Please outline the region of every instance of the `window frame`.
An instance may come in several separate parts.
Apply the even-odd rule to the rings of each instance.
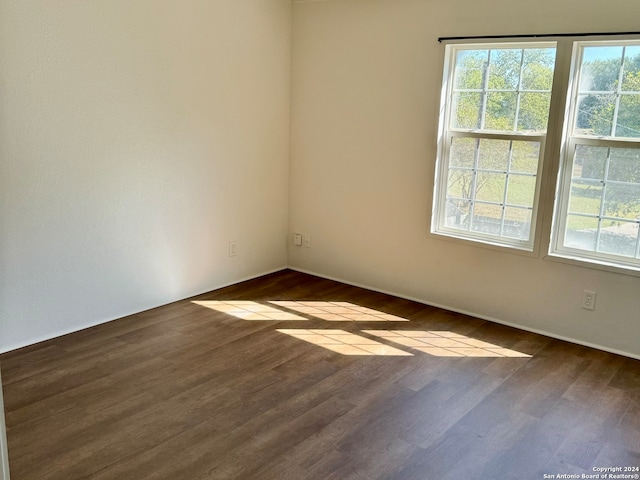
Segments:
[[[571,65],[569,81],[566,85],[567,98],[564,118],[563,147],[560,158],[554,210],[552,214],[553,222],[548,250],[550,257],[564,259],[588,266],[603,267],[608,270],[620,271],[640,275],[640,258],[636,258],[608,253],[581,249],[564,245],[567,218],[570,214],[569,207],[573,165],[576,148],[580,145],[613,148],[640,149],[640,137],[618,137],[595,135],[587,135],[576,133],[576,111],[579,106],[580,70],[583,63],[585,46],[601,46],[640,45],[640,40],[636,37],[599,40],[571,40]],[[640,248],[640,240],[636,237],[636,256]],[[596,218],[607,217],[601,211]],[[640,227],[640,219],[633,222]],[[607,181],[603,178],[603,185]]]
[[[568,203],[567,182],[573,163],[573,156],[569,158],[574,144],[570,142],[574,119],[571,115],[578,86],[577,82],[582,55],[578,58],[576,52],[582,45],[629,44],[640,44],[640,34],[618,35],[594,35],[562,36],[548,36],[543,42],[535,37],[488,39],[458,39],[446,40],[442,61],[443,69],[437,137],[437,154],[431,191],[429,197],[431,217],[428,232],[430,238],[509,253],[529,256],[566,264],[635,276],[640,276],[640,265],[625,263],[623,257],[594,255],[594,252],[558,247],[558,231],[565,226],[567,208],[560,214],[565,196]],[[460,235],[461,230],[451,229],[439,229],[439,222],[443,222],[447,210],[438,208],[447,188],[448,161],[442,161],[451,142],[445,136],[449,128],[451,109],[449,103],[453,86],[455,57],[449,50],[467,47],[504,48],[534,45],[555,44],[556,56],[547,129],[537,173],[536,202],[531,228],[530,243],[525,246],[496,241],[501,237],[486,238]],[[622,148],[630,144],[640,146],[640,139],[615,139],[616,144]],[[593,141],[592,137],[583,137],[588,141]],[[520,139],[526,135],[517,135]]]
[[[548,115],[547,131],[541,135],[523,132],[457,128],[451,127],[452,105],[451,100],[454,88],[456,51],[467,49],[481,50],[552,48],[557,49],[557,41],[526,40],[528,41],[517,41],[489,42],[484,41],[470,42],[454,42],[445,46],[445,58],[444,62],[438,136],[438,153],[436,163],[430,233],[436,236],[502,249],[506,248],[512,251],[530,255],[537,255],[541,223],[540,221],[541,193],[544,187],[542,175],[545,167],[545,156],[551,114]],[[531,225],[528,239],[524,240],[453,228],[446,226],[447,194],[446,181],[449,171],[450,149],[454,138],[472,138],[492,140],[523,141],[538,142],[540,146],[537,169],[535,175],[536,181],[533,204],[531,208]],[[552,84],[549,113],[553,107],[554,101]],[[555,70],[553,84],[555,83]],[[439,179],[443,179],[442,185]]]

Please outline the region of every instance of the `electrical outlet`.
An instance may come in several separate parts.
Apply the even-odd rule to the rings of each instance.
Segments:
[[[302,234],[296,233],[294,233],[293,236],[293,244],[296,246],[302,246]]]
[[[596,296],[596,292],[592,291],[584,290],[583,292],[582,303],[581,307],[584,309],[591,310],[595,310]]]
[[[304,247],[310,248],[311,246],[311,235],[307,233],[308,234],[304,234]]]
[[[229,257],[232,257],[237,256],[237,242],[235,241],[230,241],[229,244]]]

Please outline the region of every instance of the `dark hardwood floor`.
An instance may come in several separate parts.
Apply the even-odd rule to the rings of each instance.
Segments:
[[[292,271],[283,271],[2,355],[1,360],[12,480],[209,479],[358,479],[482,479],[543,479],[545,474],[594,474],[593,467],[640,467],[640,361],[599,351]]]

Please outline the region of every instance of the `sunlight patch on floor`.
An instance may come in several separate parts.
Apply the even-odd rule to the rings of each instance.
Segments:
[[[355,321],[368,322],[372,321],[387,322],[406,322],[410,320],[397,316],[388,314],[372,309],[347,302],[307,301],[270,301],[269,303],[291,310],[310,315],[326,321],[346,321],[350,322]]]
[[[299,320],[307,320],[307,318],[266,305],[251,301],[193,301],[193,303],[221,312],[225,313],[244,320],[272,321]]]
[[[470,338],[463,335],[447,331],[417,331],[387,330],[363,330],[364,333],[435,356],[460,357],[523,357],[530,358],[530,355],[498,346],[490,343]]]
[[[343,330],[335,329],[277,329],[278,332],[289,335],[297,339],[305,341],[343,355],[394,356],[414,356],[412,354],[382,343]]]
[[[344,355],[414,356],[414,354],[388,344],[390,343],[434,356],[445,357],[515,357],[530,358],[530,355],[449,331],[383,330],[361,330],[366,336],[337,329],[279,329],[276,331]],[[406,322],[410,320],[347,302],[309,301],[269,301],[265,303],[245,300],[226,300],[224,301],[193,301],[195,304],[245,320],[270,321],[305,321],[311,317],[332,322]]]

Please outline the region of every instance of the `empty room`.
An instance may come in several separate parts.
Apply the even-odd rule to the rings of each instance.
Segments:
[[[257,480],[516,480],[570,478],[640,478],[640,3],[635,0],[479,0],[58,0],[0,0],[0,480],[222,479]]]

